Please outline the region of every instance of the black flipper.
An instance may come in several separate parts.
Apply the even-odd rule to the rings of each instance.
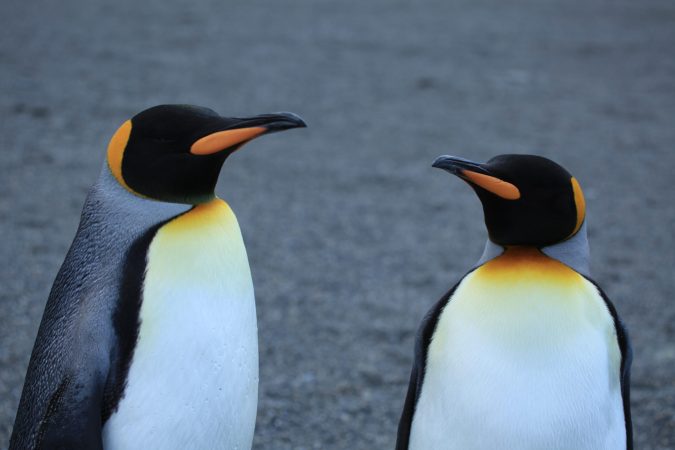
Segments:
[[[403,409],[399,423],[396,446],[396,450],[408,450],[412,422],[416,405],[420,395],[425,374],[427,351],[441,313],[453,295],[457,287],[461,283],[461,279],[457,284],[444,295],[429,311],[423,319],[416,335],[415,353],[408,390]]]
[[[630,399],[630,369],[632,361],[632,349],[627,329],[619,317],[615,307],[606,294],[595,281],[587,277],[584,277],[595,286],[603,299],[614,321],[618,343],[621,353],[620,378],[624,415],[626,432],[627,450],[633,450],[633,438]]]
[[[110,362],[109,357],[113,339],[110,326],[103,317],[108,291],[104,288],[98,290],[82,284],[82,280],[90,279],[90,274],[76,268],[80,259],[72,247],[52,289],[41,323],[31,357],[10,443],[10,450],[39,449],[102,449],[101,431],[101,400]]]

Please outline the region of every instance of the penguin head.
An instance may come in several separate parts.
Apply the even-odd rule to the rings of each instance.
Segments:
[[[134,194],[160,201],[193,204],[203,203],[212,199],[220,170],[226,158],[248,141],[267,133],[307,126],[301,118],[291,113],[266,114],[247,118],[225,118],[208,108],[185,105],[159,105],[141,112],[122,124],[113,136],[108,147],[107,160],[110,170],[119,183]]]
[[[576,179],[561,166],[550,160],[540,156],[508,154],[494,157],[485,163],[478,163],[452,156],[441,156],[433,163],[433,167],[441,168],[463,179],[475,190],[483,206],[485,221],[490,239],[495,243],[503,246],[520,245],[542,247],[563,241],[575,235],[580,229],[585,217],[585,203],[582,191]]]

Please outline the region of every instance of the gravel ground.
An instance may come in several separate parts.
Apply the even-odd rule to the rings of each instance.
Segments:
[[[83,200],[102,163],[107,140],[120,123],[139,110],[158,103],[195,103],[232,116],[286,110],[301,113],[311,127],[258,140],[226,162],[218,191],[237,211],[248,248],[257,294],[261,351],[261,387],[255,449],[392,449],[411,362],[414,331],[426,309],[480,256],[485,236],[479,202],[464,184],[429,166],[435,156],[448,152],[481,161],[501,152],[531,152],[554,158],[577,176],[587,195],[594,275],[610,295],[631,330],[635,353],[632,390],[637,449],[675,448],[675,265],[673,184],[675,131],[675,4],[668,0],[510,0],[444,0],[252,1],[230,4],[220,1],[137,1],[5,1],[0,6],[0,140],[0,259],[0,448],[7,445],[28,359],[49,288],[76,229]]]

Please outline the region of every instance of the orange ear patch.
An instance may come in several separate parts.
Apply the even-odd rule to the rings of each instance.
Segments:
[[[121,185],[130,191],[133,192],[125,182],[122,175],[122,165],[123,155],[131,133],[132,125],[130,120],[128,120],[122,124],[112,137],[108,146],[107,157],[108,164],[111,171],[114,176]]]
[[[249,128],[242,128],[222,131],[210,134],[201,138],[192,144],[190,152],[196,155],[209,155],[252,139],[264,133],[268,130],[263,127],[251,127]]]
[[[499,179],[495,177],[467,170],[462,170],[462,175],[473,183],[494,194],[504,199],[511,200],[519,199],[521,195],[519,190],[515,185]]]
[[[570,235],[571,236],[578,232],[584,220],[585,216],[585,201],[583,193],[579,184],[577,180],[572,176],[571,181],[573,191],[575,207],[576,207],[576,223],[575,227],[573,231]]]

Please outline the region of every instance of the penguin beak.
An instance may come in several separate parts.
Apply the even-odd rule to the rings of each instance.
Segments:
[[[298,115],[288,112],[266,114],[248,118],[224,119],[222,124],[218,125],[207,134],[199,138],[191,145],[190,152],[196,155],[210,155],[234,147],[239,147],[245,143],[261,135],[296,128],[303,128],[308,125]]]
[[[485,165],[461,158],[447,155],[444,155],[437,158],[432,165],[432,167],[443,169],[459,177],[468,183],[473,186],[477,186],[497,196],[507,200],[515,200],[519,199],[521,195],[519,189],[513,184],[499,178],[492,174]]]

